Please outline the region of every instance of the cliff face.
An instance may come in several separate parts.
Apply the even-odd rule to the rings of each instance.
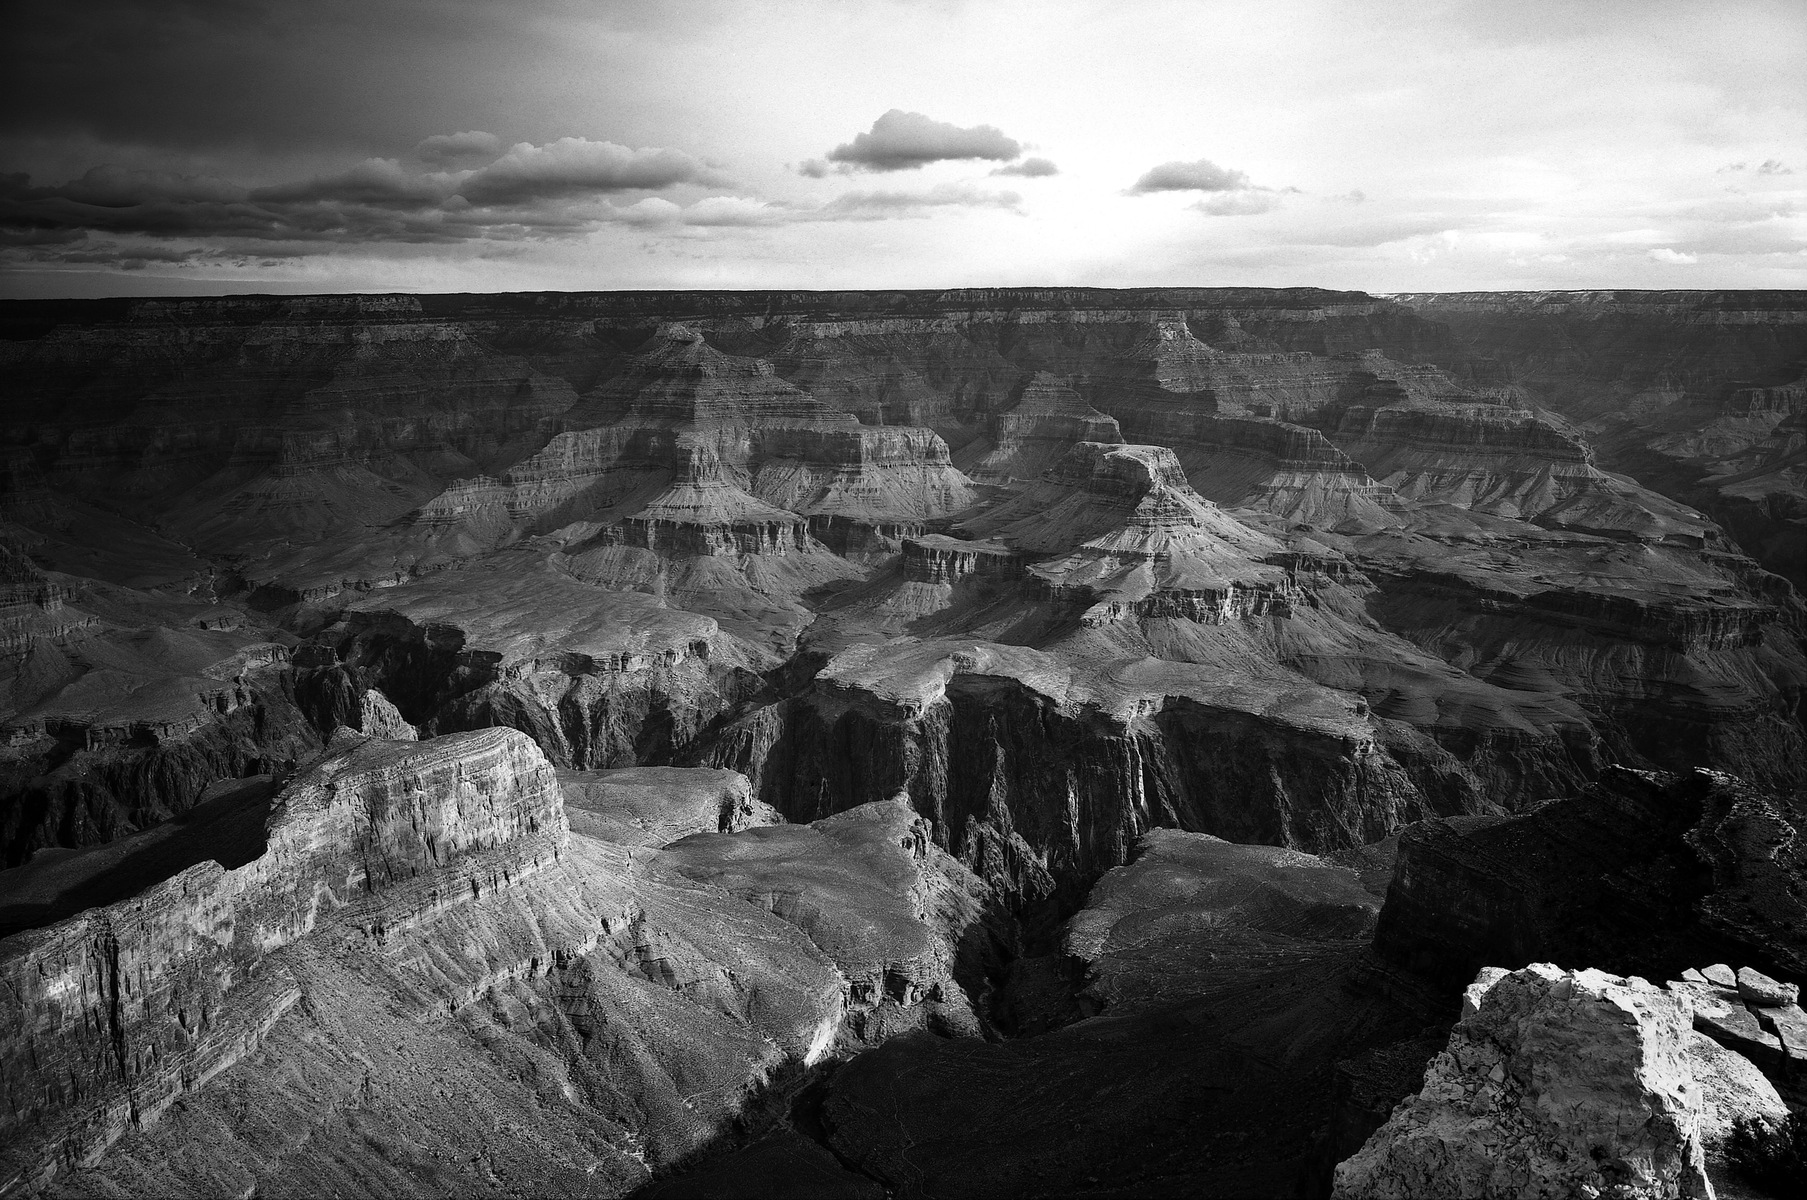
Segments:
[[[725,832],[689,837],[655,780],[565,778],[582,796],[578,831],[569,831],[558,775],[526,736],[493,728],[413,743],[346,735],[278,795],[242,866],[199,862],[121,901],[0,941],[7,991],[5,1184],[58,1195],[120,1190],[191,1196],[278,1186],[285,1180],[379,1181],[402,1190],[466,1187],[473,1155],[483,1171],[546,1192],[624,1192],[698,1149],[807,1066],[925,1026],[953,1036],[978,1031],[964,986],[988,966],[966,948],[988,902],[984,886],[930,846],[907,806],[875,806],[816,826],[764,829],[724,820]],[[64,886],[89,887],[143,859],[60,864]],[[672,785],[720,790],[722,772]],[[194,836],[216,843],[229,809]]]
[[[1404,295],[1395,298],[1422,315],[1446,324],[1453,337],[1434,357],[1457,372],[1510,382],[1575,420],[1584,422],[1605,463],[1709,515],[1770,570],[1807,587],[1802,521],[1807,507],[1798,476],[1787,466],[1799,449],[1798,381],[1807,351],[1807,326],[1798,292],[1607,292]]]
[[[351,723],[363,695],[373,687],[393,699],[404,719],[430,733],[503,725],[527,732],[560,765],[586,769],[668,760],[688,746],[708,723],[758,685],[758,672],[773,660],[731,638],[710,618],[668,609],[643,593],[594,589],[575,575],[582,562],[570,565],[525,553],[484,566],[444,573],[373,596],[320,632],[296,674],[296,697],[322,729]],[[549,620],[547,606],[557,603],[560,616]]]
[[[1765,965],[1790,977],[1807,972],[1807,950],[1800,935],[1800,901],[1786,884],[1803,870],[1795,831],[1800,815],[1784,798],[1710,771],[1676,777],[1617,770],[1585,793],[1518,817],[1453,819],[1417,825],[1401,837],[1397,869],[1375,939],[1376,951],[1393,963],[1454,986],[1484,965],[1518,966],[1540,960],[1600,963],[1604,968],[1669,979],[1712,954]]]
[[[719,887],[797,927],[836,964],[844,980],[847,1014],[839,1037],[849,1046],[871,1045],[913,1029],[947,1036],[977,1035],[984,1024],[964,986],[975,986],[993,964],[974,946],[985,937],[985,910],[990,897],[987,886],[934,845],[925,822],[905,802],[891,801],[860,806],[808,826],[780,824],[733,836],[700,834],[667,845],[663,858],[687,877]]]
[[[5,940],[7,1027],[20,1032],[5,1044],[8,1177],[28,1177],[62,1164],[91,1163],[127,1129],[155,1121],[172,1101],[243,1059],[302,994],[280,952],[328,923],[356,941],[378,946],[492,890],[514,886],[558,857],[567,836],[555,775],[531,743],[516,733],[490,730],[426,744],[355,742],[291,784],[270,814],[263,855],[234,871],[203,862],[123,902]]]
[[[188,803],[211,772],[263,770],[344,724],[370,688],[392,693],[406,722],[444,731],[498,722],[531,731],[555,761],[585,768],[697,755],[756,693],[777,700],[821,650],[872,636],[963,636],[1110,662],[1179,661],[1354,692],[1390,725],[1375,730],[1455,810],[1489,790],[1509,805],[1587,773],[1599,752],[1657,766],[1754,761],[1765,780],[1797,782],[1804,765],[1794,712],[1807,669],[1787,632],[1792,601],[1730,553],[1710,521],[1596,466],[1590,436],[1533,403],[1531,386],[1458,365],[1457,309],[1314,291],[1003,292],[459,298],[154,303],[80,309],[7,345],[3,371],[33,398],[6,462],[25,552],[81,578],[101,563],[83,547],[128,541],[118,516],[93,507],[102,477],[154,498],[128,539],[155,547],[155,564],[107,561],[108,580],[130,588],[200,588],[240,614],[194,618],[314,641],[294,669],[270,655],[269,680],[176,713],[138,687],[121,726],[194,741],[193,766],[151,767],[100,790],[25,782],[57,773],[69,730],[113,744],[72,700],[105,677],[68,647],[91,623],[74,583],[52,582],[17,610],[17,699],[70,692],[58,725],[41,699],[13,705],[35,746],[13,774],[40,799],[26,842],[88,841]],[[396,676],[350,645],[382,613],[458,630],[458,654],[376,653],[436,663],[443,679]],[[1783,383],[1740,390],[1725,419],[1762,422],[1790,405]],[[181,623],[164,600],[129,596],[137,628]],[[1728,300],[1702,328],[1747,330]],[[1147,451],[1084,451],[1128,437]]]
[[[961,453],[965,472],[976,480],[1005,482],[1034,480],[1078,442],[1119,442],[1123,441],[1117,422],[1087,405],[1074,390],[1063,386],[1048,372],[1040,372],[1030,381],[1013,407],[991,417],[988,438],[975,440]]]
[[[1212,686],[1208,672],[1175,670],[1137,678],[1089,679],[1053,656],[970,642],[926,644],[905,655],[857,648],[831,659],[809,692],[741,718],[713,740],[706,761],[747,773],[761,798],[794,820],[810,820],[862,803],[903,794],[928,819],[936,841],[1013,901],[1071,905],[1091,879],[1126,860],[1138,837],[1155,825],[1321,850],[1362,843],[1436,810],[1436,799],[1376,741],[1357,715],[1327,696],[1268,695],[1265,714],[1247,694],[1231,696]]]

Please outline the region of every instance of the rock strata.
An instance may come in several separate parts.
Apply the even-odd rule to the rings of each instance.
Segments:
[[[1797,595],[1801,296],[1719,293],[1386,298],[1303,289],[976,289],[941,292],[734,292],[274,298],[0,305],[0,838],[0,965],[16,964],[0,1133],[6,1171],[48,1194],[623,1194],[654,1179],[671,1194],[783,1192],[785,1171],[824,1190],[1004,1196],[1088,1188],[1130,1194],[1315,1194],[1424,1077],[1458,1010],[1483,1023],[1496,1002],[1476,971],[1550,960],[1661,980],[1695,1027],[1683,1057],[1734,1104],[1700,1116],[1707,1155],[1732,1119],[1770,1111],[1751,1070],[1792,1096],[1807,1022],[1786,989],[1807,976],[1800,794],[1807,785],[1807,609]]]
[[[1732,985],[1718,981],[1732,977],[1730,969],[1722,965],[1699,972],[1684,972],[1683,978],[1665,986],[1691,1009],[1695,1028],[1725,1049],[1744,1058],[1764,1074],[1784,1096],[1799,1104],[1807,1095],[1807,1017],[1798,1005],[1799,985],[1781,983],[1747,966],[1738,972]]]
[[[495,729],[422,744],[355,740],[286,789],[270,814],[263,855],[230,872],[213,862],[198,863],[134,898],[4,942],[8,1027],[24,1034],[4,1044],[10,1179],[32,1179],[63,1161],[90,1163],[129,1128],[154,1120],[170,1103],[249,1054],[302,993],[292,974],[266,959],[330,919],[355,937],[378,943],[486,890],[507,886],[556,859],[567,834],[555,776],[530,742],[516,733]]]

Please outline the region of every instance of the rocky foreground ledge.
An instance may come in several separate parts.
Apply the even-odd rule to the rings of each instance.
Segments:
[[[1464,1017],[1427,1069],[1422,1090],[1400,1104],[1360,1152],[1337,1167],[1334,1196],[1342,1200],[1399,1200],[1434,1197],[1610,1197],[1621,1200],[1714,1196],[1708,1161],[1721,1159],[1739,1122],[1779,1130],[1789,1111],[1770,1078],[1747,1058],[1727,1047],[1726,1025],[1714,1023],[1727,1007],[1708,996],[1712,979],[1735,979],[1723,965],[1661,989],[1639,978],[1536,964],[1514,973],[1486,967],[1464,994]],[[1774,1026],[1800,1029],[1794,990],[1746,968],[1736,978]]]

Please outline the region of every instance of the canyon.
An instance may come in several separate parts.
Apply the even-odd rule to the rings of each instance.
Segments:
[[[0,1195],[873,1195],[1400,1195],[1473,1149],[1425,1149],[1500,1097],[1476,1080],[1501,1063],[1530,1113],[1555,991],[1592,1004],[1576,1038],[1602,1056],[1662,1057],[1663,1081],[1624,1067],[1666,1125],[1624,1194],[1735,1194],[1728,1116],[1700,1117],[1687,1079],[1736,1080],[1764,1121],[1807,1101],[1807,1027],[1687,991],[1707,963],[1806,982],[1807,784],[1807,294],[1776,292],[1371,294],[1304,289],[1012,288],[927,292],[629,292],[0,302],[0,970],[6,977]],[[1499,1119],[1549,1185],[1571,1135],[1544,1116]]]

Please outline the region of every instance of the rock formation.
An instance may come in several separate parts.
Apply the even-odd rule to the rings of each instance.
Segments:
[[[1074,444],[1081,442],[1122,442],[1117,422],[1092,408],[1072,389],[1062,385],[1048,372],[1038,372],[1026,386],[1017,402],[1008,410],[992,415],[988,438],[975,441],[962,451],[964,471],[974,479],[1006,483],[1035,481]]]
[[[1307,289],[1027,289],[850,293],[623,293],[0,303],[0,965],[10,976],[1,1187],[50,1194],[329,1191],[785,1195],[798,1179],[843,1194],[997,1195],[1057,1191],[1316,1193],[1424,1080],[1476,971],[1548,961],[1661,980],[1695,1026],[1688,1069],[1749,1100],[1751,1069],[1798,1097],[1801,849],[1807,671],[1797,525],[1802,303],[1787,293],[1381,296]],[[1683,1186],[1690,1150],[1648,1150],[1649,1187]],[[1770,1113],[1763,1099],[1700,1117],[1709,1159],[1733,1116]]]
[[[1784,798],[1718,773],[1699,771],[1681,778],[1616,770],[1580,795],[1510,818],[1475,817],[1427,822],[1407,830],[1399,839],[1398,866],[1375,938],[1376,951],[1397,965],[1454,986],[1485,965],[1517,967],[1536,961],[1595,962],[1610,970],[1668,979],[1718,951],[1763,964],[1791,978],[1807,974],[1807,942],[1798,885],[1803,869],[1799,810]]]
[[[1513,382],[1585,426],[1611,465],[1708,514],[1766,566],[1801,587],[1807,582],[1807,545],[1801,530],[1807,509],[1798,472],[1788,467],[1801,448],[1801,363],[1807,356],[1807,326],[1797,292],[1596,292],[1403,295],[1396,299],[1449,327],[1452,336],[1436,357],[1458,370]]]
[[[292,1178],[387,1179],[463,1191],[465,1171],[561,1193],[598,1184],[617,1192],[694,1150],[774,1077],[820,1059],[839,1041],[876,1042],[895,1030],[872,1012],[924,1001],[908,975],[951,958],[911,929],[913,905],[941,896],[955,932],[965,893],[924,879],[921,895],[874,871],[910,871],[911,852],[894,839],[912,820],[848,818],[785,861],[807,899],[813,872],[846,878],[854,904],[874,904],[903,942],[879,952],[886,969],[844,968],[871,949],[856,925],[828,935],[844,911],[774,903],[782,917],[691,876],[722,877],[721,862],[755,862],[725,843],[648,861],[627,846],[568,831],[558,775],[525,735],[497,728],[418,742],[379,741],[348,733],[277,796],[242,865],[197,862],[127,898],[0,941],[8,995],[5,1110],[7,1185],[72,1194],[117,1189],[200,1195]],[[92,887],[135,861],[69,862],[62,881]],[[927,977],[930,1009],[966,1004],[952,980]],[[224,811],[192,838],[217,847]],[[507,1119],[473,1121],[471,1095]]]
[[[1401,1105],[1356,1156],[1337,1167],[1335,1197],[1566,1197],[1570,1196],[1711,1197],[1701,1126],[1724,1128],[1723,1111],[1744,1108],[1775,1122],[1787,1111],[1764,1081],[1692,1050],[1696,1038],[1686,1005],[1641,979],[1536,964],[1516,972],[1483,975],[1469,991],[1468,1013],[1451,1034],[1449,1046],[1431,1062],[1421,1092]]]

